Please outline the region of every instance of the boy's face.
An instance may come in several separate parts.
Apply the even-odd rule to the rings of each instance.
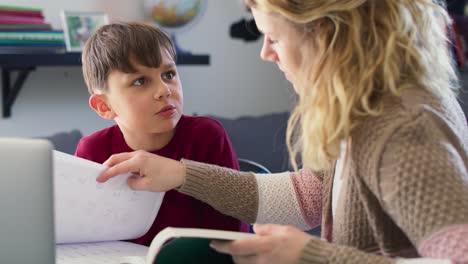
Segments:
[[[129,74],[118,71],[113,71],[109,74],[107,82],[108,86],[108,90],[102,95],[109,109],[109,117],[115,120],[124,133],[131,134],[156,134],[172,132],[181,117],[183,108],[183,98],[182,89],[175,63],[164,49],[162,51],[162,62],[159,68],[149,68],[142,65],[131,59],[131,63],[138,72]]]

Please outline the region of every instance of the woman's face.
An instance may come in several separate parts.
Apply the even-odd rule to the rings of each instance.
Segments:
[[[263,60],[268,61],[275,62],[284,74],[286,79],[290,81],[295,87],[295,81],[297,78],[302,61],[302,57],[300,51],[301,44],[304,40],[304,33],[300,31],[290,23],[278,15],[264,12],[255,8],[252,8],[252,13],[259,31],[264,34],[263,46],[260,55]]]

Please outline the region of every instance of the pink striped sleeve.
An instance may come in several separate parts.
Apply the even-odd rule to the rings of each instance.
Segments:
[[[320,225],[322,216],[322,181],[316,174],[311,171],[303,169],[296,173],[291,173],[291,178],[294,188],[297,199],[304,219],[306,220],[307,224],[313,227]]]
[[[448,227],[441,230],[431,236],[423,241],[419,248],[419,253],[424,257],[437,258],[441,258],[451,259],[454,264],[468,264],[468,223],[463,225],[457,225]]]

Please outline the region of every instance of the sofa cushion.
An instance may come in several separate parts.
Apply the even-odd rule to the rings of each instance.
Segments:
[[[267,168],[272,172],[280,172],[289,170],[289,157],[287,151],[287,147],[285,139],[287,123],[289,113],[286,112],[282,113],[277,113],[254,117],[251,116],[232,119],[215,116],[209,116],[220,122],[226,130],[229,136],[238,157],[238,158],[247,159],[259,163]]]
[[[52,136],[40,137],[49,140],[54,146],[55,150],[74,155],[78,143],[82,136],[83,136],[81,132],[80,131],[75,129],[68,132],[61,132],[51,135]]]

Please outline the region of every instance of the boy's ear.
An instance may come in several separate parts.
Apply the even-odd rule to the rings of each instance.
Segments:
[[[105,119],[109,119],[109,120],[113,119],[117,116],[116,115],[112,109],[111,109],[106,100],[105,95],[101,94],[94,94],[90,96],[89,101],[89,106],[100,116]]]

